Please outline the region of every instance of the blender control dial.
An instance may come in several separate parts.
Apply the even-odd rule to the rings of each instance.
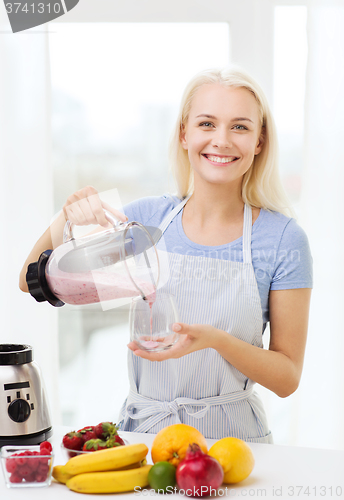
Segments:
[[[8,407],[8,414],[11,419],[15,422],[20,423],[24,422],[29,418],[31,411],[30,406],[26,400],[20,399],[15,399]]]

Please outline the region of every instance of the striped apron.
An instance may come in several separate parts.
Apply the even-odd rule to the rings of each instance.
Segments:
[[[219,439],[223,437],[232,436],[251,442],[273,443],[261,401],[253,389],[254,383],[222,357],[215,349],[207,348],[181,357],[160,362],[152,362],[136,356],[129,349],[128,362],[130,392],[122,407],[119,426],[121,430],[154,433],[171,424],[182,423],[194,426],[207,438]],[[209,324],[253,345],[263,348],[262,337],[263,324],[260,298],[251,257],[252,210],[245,204],[243,235],[243,262],[234,262],[219,258],[185,255],[168,252],[169,278],[160,291],[174,294],[179,312],[180,322],[190,324]],[[163,221],[160,227],[163,234],[173,219],[183,208],[189,198],[185,198]],[[157,243],[158,252],[163,252]]]

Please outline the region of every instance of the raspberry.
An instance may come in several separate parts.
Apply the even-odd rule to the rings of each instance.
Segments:
[[[18,483],[22,482],[22,477],[16,473],[12,473],[9,479],[10,482],[13,483]]]
[[[19,472],[21,476],[25,479],[28,477],[32,474],[32,470],[31,467],[28,466],[28,464],[24,464],[26,465],[21,466]]]
[[[24,452],[17,454],[17,456],[19,458],[16,458],[17,466],[21,466],[26,465],[28,459],[26,457],[25,452]]]
[[[39,465],[41,462],[41,458],[38,456],[32,456],[28,461],[28,465],[29,465],[32,471],[36,471],[38,469]]]
[[[40,464],[37,470],[37,473],[41,475],[44,475],[45,473],[46,477],[49,471],[49,465],[47,464]]]
[[[45,441],[41,443],[40,444],[40,450],[43,455],[42,450],[46,450],[46,455],[50,455],[52,451],[52,446],[50,442],[49,441]]]
[[[10,473],[14,473],[17,468],[17,466],[16,459],[11,458],[7,458],[6,461],[6,470]]]
[[[44,482],[46,480],[47,476],[43,474],[37,474],[36,477],[36,481],[39,482]]]
[[[36,478],[36,472],[31,472],[31,474],[29,476],[25,477],[25,481],[28,482],[35,482]]]
[[[51,460],[47,457],[41,457],[39,460],[38,470],[40,466],[43,465],[44,465],[44,466],[49,464],[49,460]]]
[[[32,459],[28,460],[26,466],[32,471],[30,472],[34,472],[37,468],[38,464],[37,459],[30,458]]]
[[[11,483],[20,483],[24,479],[26,483],[36,482],[42,482],[46,481],[50,469],[49,465],[52,449],[51,443],[46,441],[40,444],[40,451],[33,451],[27,450],[20,453],[17,453],[6,459],[6,469],[10,475],[9,479]]]

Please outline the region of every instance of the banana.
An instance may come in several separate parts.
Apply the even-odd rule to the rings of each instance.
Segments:
[[[68,480],[66,484],[69,489],[81,493],[112,493],[132,491],[136,488],[142,488],[148,486],[148,473],[152,466],[153,465],[143,465],[145,466],[134,469],[119,471],[91,472],[77,475]]]
[[[64,466],[60,465],[58,465],[53,467],[52,475],[55,480],[61,483],[66,484],[67,480],[74,476],[71,475],[66,473],[64,469]]]
[[[103,450],[96,451],[91,453],[79,455],[72,458],[64,465],[64,472],[73,476],[79,474],[91,472],[110,471],[131,465],[144,459],[148,452],[148,447],[144,444],[134,444],[130,445],[120,446]]]
[[[74,476],[65,472],[65,466],[61,465],[58,465],[53,467],[52,475],[55,480],[61,483],[66,484],[67,480]],[[142,461],[136,462],[127,466],[116,469],[117,471],[134,469],[137,468],[142,467],[147,464],[147,460],[143,459]]]
[[[128,465],[127,466],[114,469],[115,470],[117,471],[122,470],[126,470],[135,469],[141,467],[142,467],[147,464],[147,460],[145,459],[141,460],[143,461],[136,462],[132,464]]]

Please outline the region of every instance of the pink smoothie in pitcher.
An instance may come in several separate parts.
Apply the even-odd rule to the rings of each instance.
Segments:
[[[53,294],[66,303],[76,305],[91,304],[114,299],[139,296],[140,293],[129,277],[116,273],[111,273],[104,271],[97,271],[81,273],[66,273],[61,271],[55,276],[51,276],[46,272],[46,277],[49,287]],[[137,284],[144,293],[149,298],[149,302],[154,301],[155,293],[155,289],[152,283],[140,280],[136,280]]]

